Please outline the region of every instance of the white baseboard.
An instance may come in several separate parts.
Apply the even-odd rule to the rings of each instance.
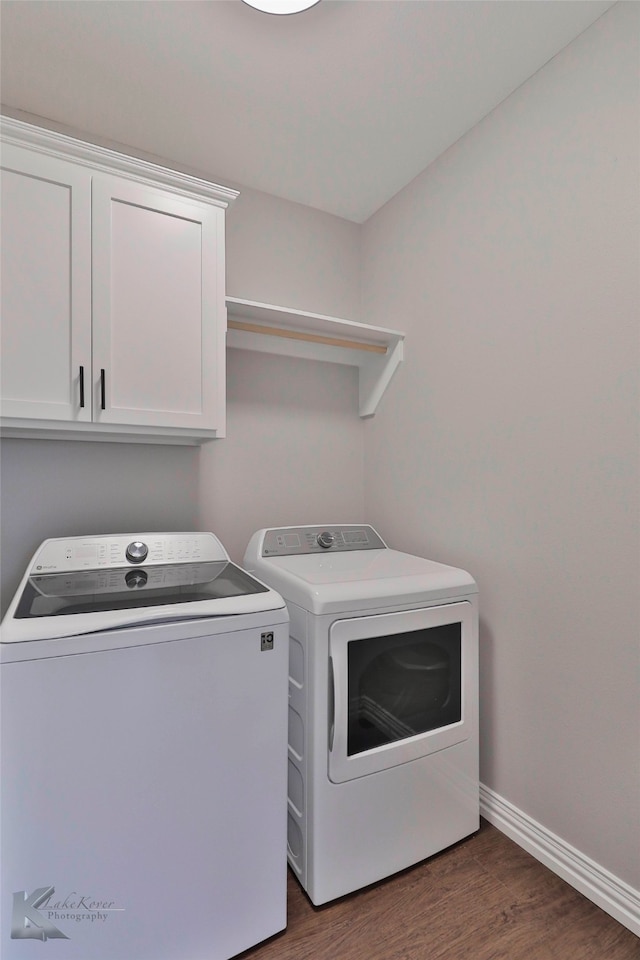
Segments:
[[[560,838],[486,786],[480,784],[480,811],[482,816],[511,839],[593,902],[638,936],[640,936],[640,893]]]

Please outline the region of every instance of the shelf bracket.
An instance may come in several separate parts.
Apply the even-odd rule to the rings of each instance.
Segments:
[[[378,405],[392,378],[404,358],[404,342],[400,339],[388,352],[382,363],[378,358],[370,361],[366,366],[361,366],[359,372],[359,414],[361,418],[371,418],[375,413]]]

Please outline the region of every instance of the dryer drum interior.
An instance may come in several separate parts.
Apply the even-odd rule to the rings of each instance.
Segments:
[[[348,719],[348,755],[353,755],[382,745],[430,731],[461,720],[461,624],[453,623],[427,630],[412,631],[393,638],[386,636],[351,642],[348,649],[349,714]]]

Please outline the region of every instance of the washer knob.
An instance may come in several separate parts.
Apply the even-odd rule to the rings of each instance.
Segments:
[[[127,546],[125,555],[127,560],[132,563],[138,564],[144,562],[148,554],[148,547],[144,542],[138,541],[134,541]]]
[[[148,580],[148,575],[144,569],[140,569],[138,570],[132,570],[128,571],[125,577],[125,584],[130,589],[135,589],[144,587]]]
[[[320,533],[317,537],[317,542],[322,548],[327,549],[333,545],[334,541],[334,535],[327,531]]]

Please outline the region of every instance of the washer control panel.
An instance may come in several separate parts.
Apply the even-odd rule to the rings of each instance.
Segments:
[[[371,526],[359,525],[343,525],[335,526],[327,525],[325,526],[307,526],[272,529],[265,531],[262,546],[261,555],[265,557],[285,556],[307,554],[319,554],[331,552],[344,552],[358,550],[385,549],[386,545]]]
[[[193,563],[228,560],[228,555],[220,542],[213,533],[152,533],[54,539],[45,541],[32,563],[31,575],[84,570],[89,570],[169,564]]]

